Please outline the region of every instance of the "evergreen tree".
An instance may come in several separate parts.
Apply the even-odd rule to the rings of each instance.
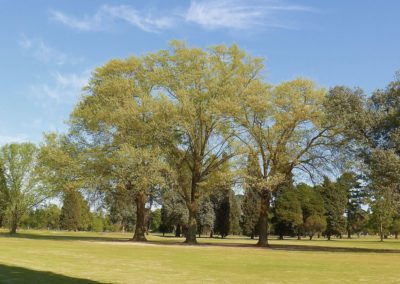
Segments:
[[[350,239],[352,234],[357,233],[361,230],[360,223],[363,219],[363,211],[361,206],[363,202],[364,197],[361,186],[356,177],[354,173],[345,173],[340,176],[337,181],[338,186],[342,187],[342,189],[346,192],[347,196],[346,213],[346,226],[348,237]]]
[[[254,187],[253,183],[254,179],[261,177],[260,169],[257,156],[252,150],[248,155],[247,161],[246,176],[244,188],[244,194],[243,199],[241,204],[242,216],[242,230],[244,234],[250,236],[252,240],[258,232],[257,227],[260,215],[260,199],[259,192]]]
[[[197,220],[198,232],[199,238],[201,235],[201,233],[210,232],[214,230],[214,225],[216,216],[214,211],[213,204],[210,199],[211,198],[205,198],[201,203],[198,212]]]
[[[90,215],[89,206],[87,202],[79,191],[73,190],[69,190],[64,193],[63,205],[61,211],[60,222],[61,228],[69,231],[86,230],[90,223]]]
[[[215,225],[215,233],[219,234],[222,238],[226,237],[229,233],[230,229],[230,206],[229,195],[229,191],[225,192],[219,200],[216,211],[215,216],[216,214]]]
[[[324,181],[321,187],[320,186],[320,191],[324,201],[325,213],[326,217],[327,225],[325,232],[327,238],[330,240],[332,235],[337,235],[341,236],[342,232],[345,231],[345,220],[344,215],[346,207],[347,201],[347,195],[346,191],[342,187],[337,184],[332,182],[326,177],[324,177]]]
[[[301,234],[301,226],[303,222],[303,219],[301,203],[298,197],[297,191],[290,187],[283,190],[275,202],[275,217],[274,215],[275,223],[275,231],[279,234],[279,238],[282,239],[285,233],[290,233],[295,232],[300,239]]]
[[[241,210],[239,196],[235,194],[234,190],[230,190],[229,200],[230,202],[230,231],[229,233],[233,235],[239,235],[241,232],[240,224]]]
[[[296,188],[299,200],[301,204],[303,219],[302,229],[304,234],[307,234],[311,240],[316,233],[322,233],[326,228],[326,220],[325,215],[324,201],[319,191],[315,188],[305,184],[301,182]]]

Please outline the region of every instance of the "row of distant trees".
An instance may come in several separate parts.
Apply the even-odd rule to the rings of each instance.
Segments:
[[[351,173],[344,173],[335,183],[326,178],[322,184],[314,187],[302,183],[298,185],[282,189],[274,201],[273,212],[270,217],[271,232],[282,239],[286,236],[309,237],[310,241],[315,235],[319,237],[323,236],[329,239],[333,236],[340,237],[345,233],[348,237],[380,233],[380,213],[366,208],[368,196],[355,174]],[[115,208],[108,212],[90,212],[88,203],[78,191],[73,191],[63,199],[63,205],[61,209],[56,204],[47,204],[29,211],[21,218],[21,227],[32,229],[108,232],[133,231],[135,226],[135,210],[127,203],[124,209],[126,216],[122,218],[122,211]],[[228,235],[245,235],[254,238],[258,233],[259,202],[254,191],[249,189],[243,194],[235,195],[233,190],[217,191],[206,199],[202,201],[197,218],[198,235],[213,237],[217,236],[224,237]],[[186,234],[188,213],[181,199],[177,196],[166,195],[163,199],[161,209],[147,210],[146,215],[147,228],[148,232],[158,232],[164,235],[172,233],[178,238]],[[384,236],[393,235],[397,239],[400,228],[400,215],[394,213],[382,223]]]
[[[205,230],[222,235],[239,231],[258,236],[258,246],[268,246],[268,233],[274,232],[281,236],[288,234],[302,236],[322,232],[328,237],[343,234],[343,226],[352,227],[342,219],[353,218],[346,204],[354,197],[338,194],[336,186],[341,180],[330,183],[322,176],[343,176],[347,172],[353,172],[357,183],[362,185],[365,205],[372,219],[376,219],[382,240],[399,212],[400,133],[399,128],[400,101],[398,77],[385,88],[367,97],[361,89],[336,86],[327,91],[309,80],[300,78],[273,86],[264,81],[262,60],[248,55],[236,46],[216,46],[208,49],[190,48],[181,42],[172,42],[169,49],[123,60],[113,60],[94,71],[81,99],[71,114],[68,133],[63,135],[47,134],[39,147],[29,143],[2,146],[0,153],[0,206],[3,218],[14,233],[21,223],[22,217],[51,197],[59,198],[64,203],[78,192],[93,202],[92,209],[108,215],[111,223],[127,228],[134,222],[134,241],[146,241],[150,208],[161,207],[162,231],[183,231],[186,243],[195,244],[198,233]],[[243,199],[234,206],[232,189],[243,192]],[[228,230],[223,215],[240,221],[231,222]],[[314,208],[304,201],[306,197],[320,206]],[[313,188],[298,184],[307,180]],[[254,205],[246,208],[249,199],[254,199]],[[165,221],[181,218],[179,222]],[[252,209],[254,216],[248,217]]]

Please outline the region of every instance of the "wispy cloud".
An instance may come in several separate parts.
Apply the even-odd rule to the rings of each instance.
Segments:
[[[82,88],[87,84],[90,74],[89,70],[81,73],[71,73],[67,74],[58,72],[51,73],[52,83],[46,83],[31,85],[30,88],[30,92],[34,97],[38,99],[43,107],[48,107],[55,104],[74,104],[81,94],[82,92]]]
[[[102,5],[94,15],[85,15],[83,18],[79,18],[65,14],[63,12],[54,10],[50,12],[52,19],[72,28],[82,31],[98,31],[106,29],[108,25],[115,21],[123,21],[144,31],[149,32],[157,32],[174,26],[175,20],[173,17],[160,15],[154,15],[149,11],[139,11],[131,6],[125,5],[112,6],[108,5]]]
[[[65,64],[67,60],[67,56],[63,53],[49,46],[43,41],[39,39],[33,39],[29,38],[25,35],[22,35],[18,43],[20,47],[23,51],[28,53],[32,55],[35,59],[41,62],[48,63],[54,63],[57,65],[61,65]]]
[[[74,29],[82,31],[103,31],[109,29],[114,22],[121,21],[144,31],[149,32],[158,32],[176,27],[179,25],[191,24],[195,24],[207,29],[233,29],[238,30],[268,28],[298,28],[292,24],[289,24],[290,20],[289,13],[294,14],[314,11],[312,7],[306,6],[289,4],[283,0],[192,0],[188,6],[184,7],[180,6],[176,7],[172,7],[168,10],[160,10],[152,13],[150,10],[139,10],[129,5],[104,5],[98,8],[94,14],[78,17],[66,14],[60,11],[54,10],[50,12],[52,19]]]
[[[311,7],[287,4],[281,1],[259,1],[249,0],[245,1],[233,0],[227,0],[213,1],[209,0],[201,1],[197,1],[193,0],[190,6],[184,16],[186,21],[197,24],[207,29],[234,29],[241,30],[253,28],[292,28],[284,20],[283,13],[292,12],[309,12],[313,10]]]

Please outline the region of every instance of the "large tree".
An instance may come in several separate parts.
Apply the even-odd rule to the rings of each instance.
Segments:
[[[22,143],[20,144],[9,144],[5,145],[0,148],[0,209],[4,212],[4,216],[10,227],[10,232],[15,233],[23,215],[46,199],[51,194],[48,190],[38,178],[37,172],[38,154],[38,149],[33,143]]]
[[[292,81],[285,82],[275,87],[268,86],[260,82],[249,83],[237,98],[237,107],[230,110],[235,122],[236,126],[240,131],[242,141],[251,146],[258,156],[261,176],[253,181],[253,187],[257,189],[261,199],[259,222],[260,232],[258,246],[268,246],[268,215],[273,195],[281,188],[291,181],[295,170],[303,171],[310,174],[329,163],[330,148],[338,143],[339,126],[330,119],[330,109],[334,107],[327,99],[325,90],[317,87],[313,82],[303,79],[297,79]]]
[[[169,135],[162,140],[168,143],[170,153],[174,158],[178,166],[187,168],[189,173],[189,180],[182,185],[179,189],[186,203],[189,213],[188,231],[186,235],[186,243],[192,244],[196,243],[196,233],[197,229],[196,218],[199,208],[199,202],[211,187],[207,183],[211,176],[216,175],[234,154],[232,143],[236,135],[232,130],[229,119],[222,110],[236,102],[230,98],[242,95],[259,76],[261,67],[259,59],[252,59],[234,45],[231,47],[219,46],[204,50],[197,48],[190,48],[179,42],[173,42],[171,50],[164,50],[151,56],[155,67],[155,76],[158,89],[170,102],[170,106],[165,118],[170,124]]]
[[[99,177],[93,181],[96,188],[115,191],[115,187],[127,192],[135,202],[136,210],[136,225],[133,240],[138,241],[146,240],[145,236],[146,226],[145,220],[147,211],[145,207],[150,195],[154,192],[154,188],[160,188],[164,182],[167,174],[167,170],[164,157],[159,147],[163,142],[158,135],[158,128],[163,124],[163,120],[157,118],[158,108],[165,106],[155,94],[156,90],[154,66],[155,62],[151,62],[151,56],[141,58],[131,57],[125,60],[112,60],[104,66],[99,68],[93,73],[82,99],[73,112],[71,118],[71,133],[77,143],[86,149],[89,164],[86,171],[89,175]]]

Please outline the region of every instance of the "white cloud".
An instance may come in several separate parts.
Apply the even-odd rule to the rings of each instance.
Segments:
[[[224,0],[216,1],[206,0],[204,1],[192,1],[190,6],[184,16],[186,21],[189,22],[195,23],[207,29],[218,29],[222,28],[233,29],[247,29],[261,27],[290,28],[290,25],[282,23],[278,14],[285,12],[308,12],[313,10],[309,7],[285,4],[281,1],[258,1],[250,0],[246,1],[232,0]]]
[[[176,27],[179,25],[191,23],[198,25],[206,29],[229,29],[242,30],[254,28],[298,28],[293,24],[289,23],[291,19],[285,14],[292,13],[298,13],[315,11],[311,8],[307,6],[289,4],[284,0],[192,0],[189,6],[185,7],[172,7],[168,10],[159,10],[155,14],[148,11],[139,10],[129,5],[106,5],[100,6],[94,14],[80,17],[72,16],[56,10],[50,11],[52,19],[74,29],[82,31],[103,31],[109,29],[114,22],[121,21],[147,32],[158,32]]]
[[[31,39],[24,35],[22,35],[19,41],[19,45],[22,50],[30,54],[37,60],[41,62],[48,63],[54,63],[57,65],[61,65],[65,64],[67,60],[67,56],[63,53],[47,45],[46,43],[39,39]]]
[[[79,74],[75,73],[65,74],[59,72],[55,72],[51,74],[52,79],[53,79],[51,83],[46,83],[31,85],[30,90],[31,94],[37,99],[38,99],[43,107],[48,107],[54,104],[71,104],[75,103],[82,93],[82,89],[87,83],[90,75],[90,71],[86,71]]]
[[[174,26],[175,20],[171,17],[167,16],[153,15],[149,12],[140,11],[130,6],[126,5],[111,6],[109,5],[102,5],[93,16],[86,15],[81,19],[67,15],[59,11],[51,11],[52,20],[53,19],[65,25],[78,30],[85,31],[97,31],[106,29],[106,26],[112,22],[118,20],[123,21],[144,31],[149,32],[157,32]]]

